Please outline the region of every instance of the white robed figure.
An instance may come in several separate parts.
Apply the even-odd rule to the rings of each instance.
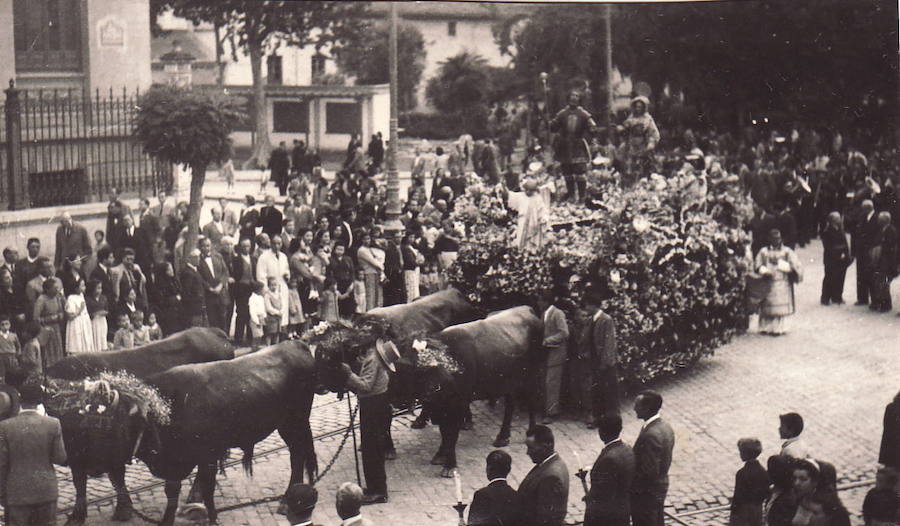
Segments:
[[[68,354],[75,354],[95,352],[93,331],[84,296],[85,287],[84,280],[79,280],[74,293],[68,296],[65,306],[65,310],[68,321],[66,328],[66,349]]]
[[[548,202],[538,191],[538,183],[532,178],[523,183],[524,192],[509,192],[508,207],[518,213],[517,225],[515,235],[514,245],[522,249],[528,249],[541,250],[546,242],[550,216]]]
[[[282,239],[278,235],[270,239],[271,248],[263,250],[259,256],[257,264],[257,281],[263,283],[267,283],[268,278],[272,277],[276,279],[278,286],[278,294],[281,301],[282,309],[282,320],[279,326],[286,327],[289,323],[289,310],[287,306],[289,303],[289,292],[287,283],[290,273],[289,263],[286,255],[281,251],[282,243]]]
[[[761,304],[759,323],[759,330],[761,334],[781,335],[787,333],[784,324],[785,318],[795,312],[794,283],[802,280],[802,270],[799,260],[793,250],[782,245],[781,232],[774,228],[769,234],[770,244],[760,250],[756,257],[755,266],[760,275],[767,276],[771,283],[769,290]]]

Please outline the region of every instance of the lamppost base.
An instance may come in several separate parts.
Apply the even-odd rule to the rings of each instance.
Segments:
[[[401,221],[397,218],[386,218],[384,222],[380,225],[384,232],[389,232],[404,231],[405,227]]]

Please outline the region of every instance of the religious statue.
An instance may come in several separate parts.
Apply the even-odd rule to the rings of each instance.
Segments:
[[[576,90],[569,93],[567,107],[559,112],[550,123],[550,130],[558,134],[554,146],[555,159],[560,165],[566,184],[569,199],[575,202],[582,201],[586,198],[586,168],[591,156],[587,140],[597,127],[590,113],[579,105],[581,96]]]
[[[518,213],[514,245],[521,249],[540,250],[544,247],[550,223],[548,203],[543,195],[539,192],[538,183],[535,179],[528,179],[522,184],[524,192],[509,192],[508,207]]]
[[[631,100],[631,113],[620,128],[620,132],[624,133],[625,141],[622,150],[625,156],[627,175],[632,178],[649,176],[653,165],[653,153],[660,138],[660,134],[654,119],[648,112],[649,98],[642,96],[638,96]]]

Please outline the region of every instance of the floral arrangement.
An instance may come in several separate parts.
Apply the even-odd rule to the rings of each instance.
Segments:
[[[555,290],[570,299],[570,321],[575,319],[585,289],[589,287],[603,296],[602,307],[616,322],[621,373],[627,381],[641,382],[676,371],[709,354],[746,328],[745,278],[753,266],[745,254],[750,239],[744,229],[753,213],[749,198],[733,183],[710,184],[704,179],[687,174],[670,178],[650,177],[624,190],[615,181],[614,174],[605,173],[589,178],[589,195],[597,200],[594,207],[554,206],[551,210],[552,231],[548,234],[549,242],[542,252],[524,252],[508,245],[515,228],[493,224],[472,229],[460,248],[459,257],[449,273],[450,282],[484,310],[496,310],[522,304],[532,304],[543,291]],[[576,276],[581,285],[569,287],[571,277]]]
[[[462,364],[453,356],[449,353],[447,345],[439,339],[421,334],[416,334],[397,343],[399,353],[404,356],[411,355],[415,358],[414,362],[416,368],[425,368],[442,367],[451,374],[461,374],[464,370]]]
[[[136,403],[144,415],[158,425],[169,425],[171,418],[171,404],[157,390],[131,374],[120,371],[115,372],[103,371],[98,377],[79,381],[48,379],[47,384],[48,399],[45,405],[50,415],[61,416],[68,414],[109,416],[116,397],[127,397]]]
[[[316,353],[329,357],[334,357],[345,351],[355,351],[359,349],[371,347],[377,339],[385,336],[388,330],[387,325],[382,321],[372,318],[366,318],[355,322],[344,320],[337,322],[322,321],[309,329],[300,337],[301,341],[314,348]]]

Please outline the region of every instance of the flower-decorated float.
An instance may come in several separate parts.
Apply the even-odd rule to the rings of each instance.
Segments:
[[[752,204],[734,179],[721,172],[699,173],[686,170],[668,178],[656,175],[623,189],[615,172],[604,166],[588,174],[587,204],[551,203],[543,248],[521,248],[515,243],[516,215],[507,205],[501,188],[472,187],[456,205],[451,218],[464,236],[456,264],[450,270],[449,281],[480,309],[492,311],[519,305],[534,305],[539,295],[551,289],[564,297],[571,325],[584,318],[578,315],[584,291],[590,289],[603,296],[602,307],[616,322],[621,374],[628,382],[644,382],[692,364],[746,329],[748,315],[745,298],[746,277],[753,269],[747,250],[749,238],[744,228],[753,215]]]

